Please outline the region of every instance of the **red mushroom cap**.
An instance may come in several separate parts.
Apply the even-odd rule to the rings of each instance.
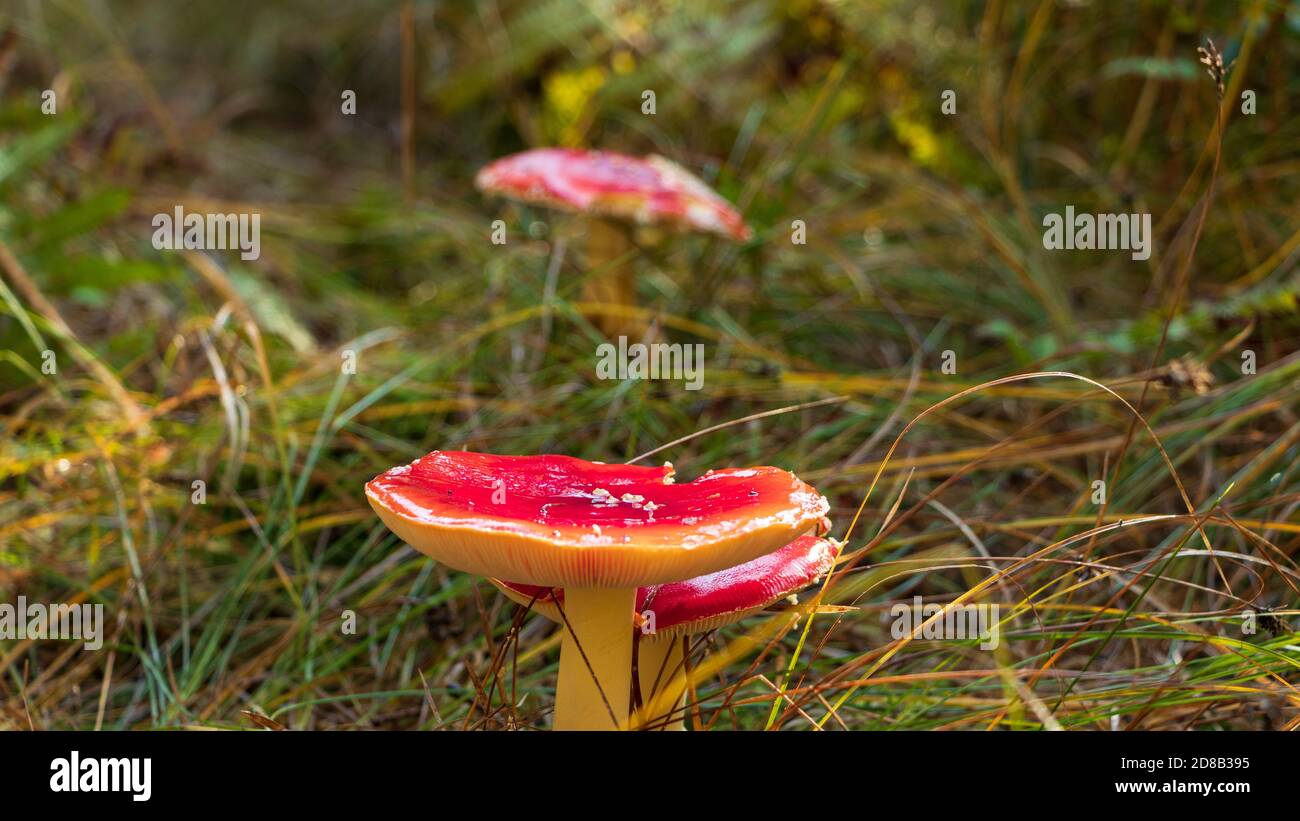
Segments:
[[[806,534],[778,550],[737,566],[684,581],[639,588],[637,596],[636,612],[654,611],[655,635],[671,637],[702,632],[733,623],[750,614],[768,607],[811,584],[831,570],[841,545],[830,539]],[[532,607],[550,620],[560,622],[561,618],[552,591],[563,601],[563,590],[491,579],[493,583],[515,602]]]
[[[684,230],[712,233],[739,241],[747,240],[753,234],[735,209],[699,179],[672,161],[653,155],[643,159],[611,152],[556,148],[527,150],[498,160],[479,170],[475,185],[482,191],[563,210],[603,215],[642,224],[670,224]]]
[[[456,569],[490,577],[517,579],[524,583],[560,587],[636,587],[690,578],[751,560],[816,529],[829,508],[826,499],[791,473],[770,466],[711,471],[689,483],[673,484],[671,466],[653,467],[602,464],[560,455],[500,456],[480,453],[435,451],[405,466],[388,470],[366,484],[367,498],[387,526],[412,547]]]

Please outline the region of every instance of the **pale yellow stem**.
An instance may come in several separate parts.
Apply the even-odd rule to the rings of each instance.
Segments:
[[[566,627],[562,641],[555,710],[554,728],[558,730],[620,730],[628,728],[631,682],[633,617],[636,595],[636,588],[565,588],[563,605]]]
[[[591,217],[587,224],[587,259],[590,270],[583,287],[583,301],[602,304],[612,309],[636,307],[635,274],[629,257],[633,247],[627,228],[620,223],[600,217]],[[646,325],[638,316],[603,312],[593,323],[611,340],[623,335],[628,337],[630,342],[640,341],[645,334]]]
[[[656,730],[685,730],[683,708],[686,686],[681,637],[646,636],[641,639],[638,649],[638,681],[643,706],[633,721],[633,726]]]

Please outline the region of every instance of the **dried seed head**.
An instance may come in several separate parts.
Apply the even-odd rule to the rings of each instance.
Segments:
[[[1222,55],[1211,39],[1207,37],[1206,45],[1197,49],[1201,64],[1206,66],[1207,72],[1215,82],[1218,96],[1221,101],[1225,92],[1225,76],[1232,66],[1231,62],[1225,67]]]
[[[1158,380],[1177,393],[1188,390],[1197,395],[1204,395],[1210,391],[1214,383],[1213,375],[1206,366],[1189,355],[1169,362],[1165,373]]]

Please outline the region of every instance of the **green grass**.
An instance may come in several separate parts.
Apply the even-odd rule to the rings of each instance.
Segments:
[[[1295,728],[1300,721],[1300,642],[1294,634],[1300,540],[1299,176],[1300,47],[1295,4],[975,4],[670,3],[617,14],[601,3],[411,4],[415,61],[402,68],[401,3],[366,0],[326,12],[306,3],[90,4],[61,0],[1,16],[0,144],[0,414],[0,600],[102,602],[110,636],[100,653],[63,643],[0,641],[0,728],[543,728],[549,725],[559,642],[549,621],[521,613],[485,582],[434,564],[400,544],[370,512],[361,488],[376,473],[439,447],[626,461],[660,446],[684,479],[726,465],[774,464],[796,472],[828,496],[845,557],[820,594],[818,615],[780,607],[697,641],[701,674],[689,722],[699,727],[804,729]],[[670,340],[706,344],[705,389],[595,379],[596,309],[578,303],[585,268],[578,220],[482,198],[471,185],[479,165],[524,146],[564,141],[670,157],[699,173],[744,212],[757,236],[741,247],[696,237],[648,239],[636,257],[640,298]],[[257,210],[262,216],[262,259],[154,251],[149,219],[180,204],[188,210]],[[1044,251],[1041,216],[1073,204],[1078,211],[1152,213],[1155,254]],[[913,598],[1000,604],[1003,646],[891,637],[889,608]],[[1195,57],[1208,35],[1236,62],[1228,76],[1220,159],[1216,162],[1216,88]],[[1246,609],[1275,608],[1275,631],[1241,632]],[[1175,360],[1214,380],[1200,390],[1178,379]],[[413,122],[410,169],[401,164],[403,113]],[[341,90],[357,91],[358,114],[339,113]],[[508,245],[487,241],[496,218],[508,223]],[[44,88],[57,89],[58,113],[40,112]],[[1010,375],[1051,372],[1087,377],[1046,376],[987,386]],[[944,89],[957,91],[957,114],[939,112]],[[789,242],[794,219],[807,223],[807,245]],[[1241,114],[1241,90],[1257,94],[1258,113]],[[642,90],[656,90],[656,114],[641,114]],[[42,373],[42,351],[55,351],[58,373]],[[206,482],[206,504],[191,504],[193,481]],[[1106,506],[1092,503],[1095,480],[1106,480]]]

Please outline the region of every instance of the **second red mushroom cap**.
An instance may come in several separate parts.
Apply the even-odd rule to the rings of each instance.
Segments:
[[[716,234],[739,242],[749,239],[753,234],[739,213],[730,204],[690,172],[670,160],[655,155],[639,158],[614,152],[558,148],[539,148],[507,156],[484,167],[476,176],[476,187],[485,192],[568,211],[601,215],[640,224],[666,224],[682,230]]]

